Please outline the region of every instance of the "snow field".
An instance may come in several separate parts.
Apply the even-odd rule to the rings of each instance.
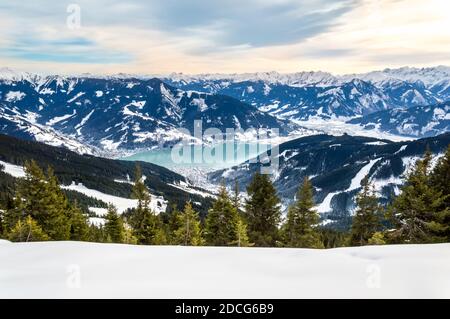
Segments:
[[[236,248],[157,246],[140,246],[71,242],[10,243],[3,240],[0,244],[0,298],[244,298],[450,298],[450,244],[352,247],[326,250],[266,248]]]

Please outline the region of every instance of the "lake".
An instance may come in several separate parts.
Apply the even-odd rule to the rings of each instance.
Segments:
[[[228,168],[254,158],[258,155],[265,152],[270,148],[270,144],[266,144],[242,142],[230,142],[226,143],[215,144],[214,146],[190,145],[182,147],[167,148],[151,150],[137,153],[120,159],[125,160],[150,162],[170,169],[188,167],[204,168],[210,170]]]

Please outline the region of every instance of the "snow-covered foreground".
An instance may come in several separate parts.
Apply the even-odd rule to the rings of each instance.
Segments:
[[[204,298],[445,298],[450,298],[450,244],[387,246],[372,246],[360,248],[344,248],[327,250],[239,248],[140,246],[70,242],[11,243],[0,240],[0,298]]]

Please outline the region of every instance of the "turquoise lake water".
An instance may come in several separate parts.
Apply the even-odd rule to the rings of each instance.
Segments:
[[[270,144],[266,144],[237,142],[233,143],[223,143],[212,146],[207,146],[193,145],[177,148],[169,149],[169,148],[146,151],[122,158],[123,160],[142,161],[153,163],[167,168],[182,167],[195,167],[213,169],[221,169],[231,167],[253,158],[260,154],[265,152],[270,148]]]

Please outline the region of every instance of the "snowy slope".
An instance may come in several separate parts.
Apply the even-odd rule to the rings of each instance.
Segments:
[[[0,298],[450,298],[450,244],[430,245],[378,246],[325,250],[291,249],[235,248],[144,246],[71,242],[23,243],[0,242]]]
[[[353,119],[348,123],[355,124],[359,124],[365,131],[373,131],[374,129],[392,134],[405,136],[420,137],[434,136],[442,132],[446,132],[450,131],[450,101],[433,105],[412,107],[404,109],[394,109],[376,112],[360,118]]]

